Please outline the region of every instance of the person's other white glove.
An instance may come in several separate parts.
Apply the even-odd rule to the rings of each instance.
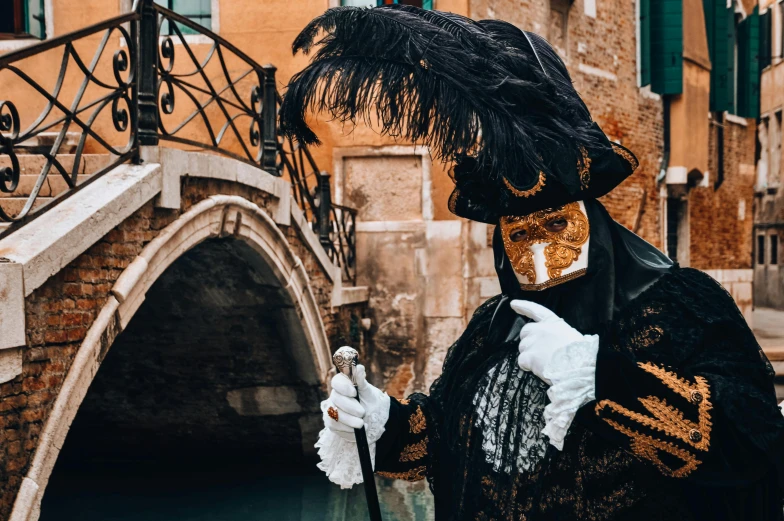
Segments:
[[[531,319],[533,321],[524,325],[520,333],[518,364],[522,370],[532,372],[546,383],[552,386],[552,381],[545,377],[545,369],[556,352],[565,346],[583,340],[584,336],[547,308],[534,302],[523,300],[514,300],[509,304],[515,312]]]
[[[366,423],[366,418],[380,412],[382,408],[387,407],[384,416],[388,418],[389,398],[379,389],[367,382],[365,369],[363,365],[358,365],[353,369],[359,392],[360,402],[356,399],[357,391],[348,377],[340,373],[333,377],[331,384],[332,390],[329,398],[322,403],[323,419],[326,427],[346,441],[355,442],[354,430],[365,426],[367,431],[369,443],[374,443],[377,439],[371,439],[373,433]]]
[[[362,472],[355,440],[354,429],[365,426],[371,461],[375,465],[376,443],[384,433],[386,423],[389,417],[390,399],[387,394],[366,382],[365,369],[361,364],[354,369],[360,400],[356,400],[357,393],[351,381],[342,374],[337,374],[331,381],[332,390],[329,398],[321,403],[325,428],[319,434],[319,438],[315,446],[321,460],[316,466],[324,472],[330,480],[345,489],[363,482]]]

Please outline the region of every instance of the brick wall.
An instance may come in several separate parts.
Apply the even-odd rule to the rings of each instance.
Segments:
[[[748,269],[752,268],[753,188],[755,169],[755,129],[753,121],[747,126],[725,119],[723,136],[724,150],[724,181],[715,189],[718,167],[717,139],[719,127],[713,124],[709,136],[709,178],[706,187],[699,186],[692,188],[689,194],[690,246],[690,263],[692,267],[705,270],[718,269]]]
[[[157,209],[149,202],[25,299],[27,340],[22,373],[13,380],[0,385],[0,507],[0,520],[9,516],[16,493],[32,459],[41,430],[80,344],[108,297],[112,286],[122,272],[158,233],[194,204],[213,194],[240,195],[264,208],[268,207],[269,195],[245,186],[223,181],[188,178],[182,178],[182,210]],[[304,263],[330,339],[339,339],[343,331],[350,331],[351,311],[331,309],[331,284],[312,253],[307,248],[294,229],[282,229],[292,248]],[[361,315],[361,307],[354,306],[354,315]]]

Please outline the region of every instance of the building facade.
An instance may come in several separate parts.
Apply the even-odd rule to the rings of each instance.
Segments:
[[[434,8],[452,10],[476,19],[498,18],[545,36],[556,48],[570,70],[576,88],[609,138],[633,150],[641,162],[637,172],[602,201],[615,219],[670,255],[678,264],[705,270],[726,287],[750,321],[752,306],[752,211],[754,200],[755,126],[759,108],[759,11],[753,0],[643,0],[623,2],[588,0],[472,0],[459,5],[436,0]],[[336,190],[362,211],[380,210],[364,214],[361,225],[360,272],[367,269],[365,283],[371,286],[372,340],[376,373],[382,376],[390,392],[400,393],[425,388],[436,374],[449,340],[455,339],[478,304],[498,291],[489,248],[492,226],[456,220],[446,212],[445,200],[452,186],[438,164],[431,164],[426,153],[415,159],[415,150],[382,145],[358,146],[358,136],[372,136],[361,131],[354,134],[351,146],[342,141],[334,155]],[[353,179],[339,172],[369,172],[377,167],[372,179],[377,192],[355,191]],[[422,191],[421,207],[403,195],[403,190]],[[395,196],[411,205],[411,213],[400,212]],[[353,1],[354,6],[376,4],[372,1]],[[404,189],[401,180],[406,177],[414,185]]]
[[[557,48],[572,74],[575,86],[608,136],[634,151],[641,163],[636,173],[602,201],[617,220],[669,254],[682,265],[707,270],[729,289],[747,316],[751,311],[752,267],[752,208],[757,216],[775,206],[770,192],[781,159],[768,160],[765,194],[754,197],[756,120],[759,100],[758,46],[761,20],[776,6],[762,5],[763,17],[752,0],[651,0],[399,0],[412,5],[455,12],[477,19],[498,17],[545,36]],[[493,227],[456,219],[446,208],[452,185],[443,165],[431,160],[428,150],[388,139],[363,126],[351,132],[315,114],[312,123],[325,144],[312,152],[318,167],[332,174],[334,202],[357,208],[358,284],[371,287],[370,324],[367,331],[373,371],[395,395],[426,388],[439,371],[444,352],[462,330],[475,307],[498,291],[489,241]],[[341,0],[261,1],[232,0],[160,1],[223,36],[260,62],[276,64],[280,89],[307,61],[307,57],[291,55],[290,44],[303,25],[327,8],[341,5]],[[19,0],[0,7],[0,19],[13,19],[0,42],[1,51],[17,48],[39,38],[51,38],[130,10],[132,0],[86,0],[77,8],[65,0]],[[774,133],[780,142],[780,93],[762,96],[767,142]],[[766,86],[784,74],[776,57],[762,75]],[[194,34],[189,41],[197,54],[208,51],[208,44]],[[774,17],[778,24],[772,41],[781,46],[780,2]],[[375,5],[379,0],[343,0],[344,5]],[[772,273],[770,249],[768,245],[764,273]],[[778,222],[768,210],[764,222]],[[55,63],[39,63],[42,71]]]
[[[780,0],[760,1],[761,23],[761,40],[760,57],[762,61],[761,96],[761,114],[757,129],[758,155],[756,169],[754,217],[754,296],[756,306],[784,309],[784,278],[781,274],[781,241],[784,237],[784,194],[781,189],[782,172],[782,110],[784,106],[784,3]]]

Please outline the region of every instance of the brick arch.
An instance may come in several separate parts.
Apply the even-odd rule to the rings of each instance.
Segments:
[[[331,368],[329,346],[320,311],[305,268],[274,221],[257,205],[240,196],[230,195],[213,195],[196,204],[160,232],[122,273],[112,288],[112,293],[90,328],[77,353],[42,431],[32,464],[23,480],[9,521],[35,521],[39,516],[41,499],[69,429],[96,373],[116,337],[125,327],[144,301],[145,294],[166,269],[186,252],[208,239],[228,237],[244,241],[260,256],[290,297],[300,324],[305,345],[293,353],[299,377],[309,383],[322,383]]]

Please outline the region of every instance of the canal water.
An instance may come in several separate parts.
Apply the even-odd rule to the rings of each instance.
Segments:
[[[368,519],[363,488],[357,485],[352,490],[340,490],[310,465],[298,468],[259,471],[252,468],[214,467],[181,471],[165,470],[149,464],[132,465],[127,462],[104,463],[100,465],[90,464],[59,470],[53,474],[42,503],[41,521],[315,521],[364,521]],[[425,482],[409,483],[377,478],[384,521],[433,521],[432,497]]]

